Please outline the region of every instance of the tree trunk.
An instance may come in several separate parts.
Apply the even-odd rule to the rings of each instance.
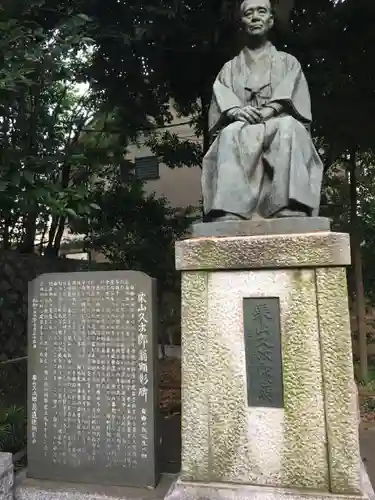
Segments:
[[[45,222],[45,223],[40,240],[39,247],[39,255],[41,256],[43,255],[43,251],[44,247],[45,239],[48,229],[48,222]]]
[[[55,237],[54,246],[55,255],[58,256],[60,251],[61,243],[65,228],[66,221],[66,217],[62,216],[60,219],[59,226]]]
[[[361,238],[359,225],[358,210],[357,180],[356,169],[356,153],[354,150],[351,154],[349,169],[350,175],[350,213],[351,235],[351,246],[352,264],[354,271],[355,309],[357,324],[360,363],[359,376],[360,382],[366,384],[368,381],[368,367],[367,344],[367,339],[366,318],[365,313],[366,309],[364,288],[363,281],[363,275],[361,253]]]
[[[51,257],[57,257],[59,253],[61,241],[65,227],[66,217],[53,216],[51,225],[49,233],[48,243],[47,247],[45,251],[45,255]],[[62,191],[68,187],[70,179],[71,166],[68,164],[64,164],[62,169],[61,180],[61,185]]]
[[[34,251],[35,242],[37,225],[37,213],[30,212],[25,218],[24,227],[25,233],[21,244],[19,250],[23,253],[33,253]]]
[[[54,241],[56,234],[58,226],[58,220],[59,222],[58,216],[54,215],[51,222],[50,228],[48,234],[48,242],[44,252],[44,255],[50,257],[54,256]]]
[[[58,217],[60,218],[54,217],[54,218],[50,228],[48,245],[45,250],[45,256],[52,258],[58,257],[60,249],[62,237],[65,229],[65,225],[66,219],[64,216]]]
[[[2,247],[3,250],[8,250],[11,248],[10,237],[10,231],[11,219],[6,217],[3,219],[4,221],[3,240]]]

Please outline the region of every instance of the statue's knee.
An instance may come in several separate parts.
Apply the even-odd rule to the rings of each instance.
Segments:
[[[280,128],[281,128],[286,131],[288,130],[292,130],[294,128],[296,121],[293,117],[288,115],[289,116],[284,116],[280,118]]]
[[[297,120],[291,116],[285,116],[280,119],[279,126],[279,130],[283,137],[290,137],[299,132],[302,131],[306,132],[306,131],[302,124]]]
[[[225,127],[221,132],[221,135],[227,136],[231,136],[239,131],[240,129],[243,125],[243,123],[239,122],[233,122]]]

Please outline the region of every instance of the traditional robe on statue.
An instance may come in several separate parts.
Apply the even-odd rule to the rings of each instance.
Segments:
[[[309,133],[309,125],[312,119],[310,97],[307,83],[299,62],[291,55],[278,51],[270,42],[257,57],[246,46],[235,58],[224,65],[214,84],[212,101],[209,114],[209,127],[212,134],[218,133],[203,161],[202,184],[205,215],[226,211],[249,219],[256,214],[270,218],[280,210],[290,207],[294,201],[306,206],[310,216],[316,216],[319,211],[323,166]],[[274,103],[283,104],[283,113],[263,123],[254,125],[238,121],[228,124],[225,112],[234,107],[242,107],[248,104],[258,107]]]

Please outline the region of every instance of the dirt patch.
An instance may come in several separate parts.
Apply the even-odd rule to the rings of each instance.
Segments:
[[[173,358],[168,358],[159,361],[159,373],[160,377],[159,390],[159,403],[161,411],[164,414],[171,415],[180,414],[181,410],[181,363],[179,359]]]
[[[361,421],[365,423],[375,423],[375,392],[363,391],[359,388],[359,402],[361,418]]]

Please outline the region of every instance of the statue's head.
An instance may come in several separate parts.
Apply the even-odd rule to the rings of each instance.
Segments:
[[[243,0],[240,6],[240,19],[242,27],[246,34],[252,37],[263,38],[267,36],[274,24],[274,18],[272,6],[270,0]]]

